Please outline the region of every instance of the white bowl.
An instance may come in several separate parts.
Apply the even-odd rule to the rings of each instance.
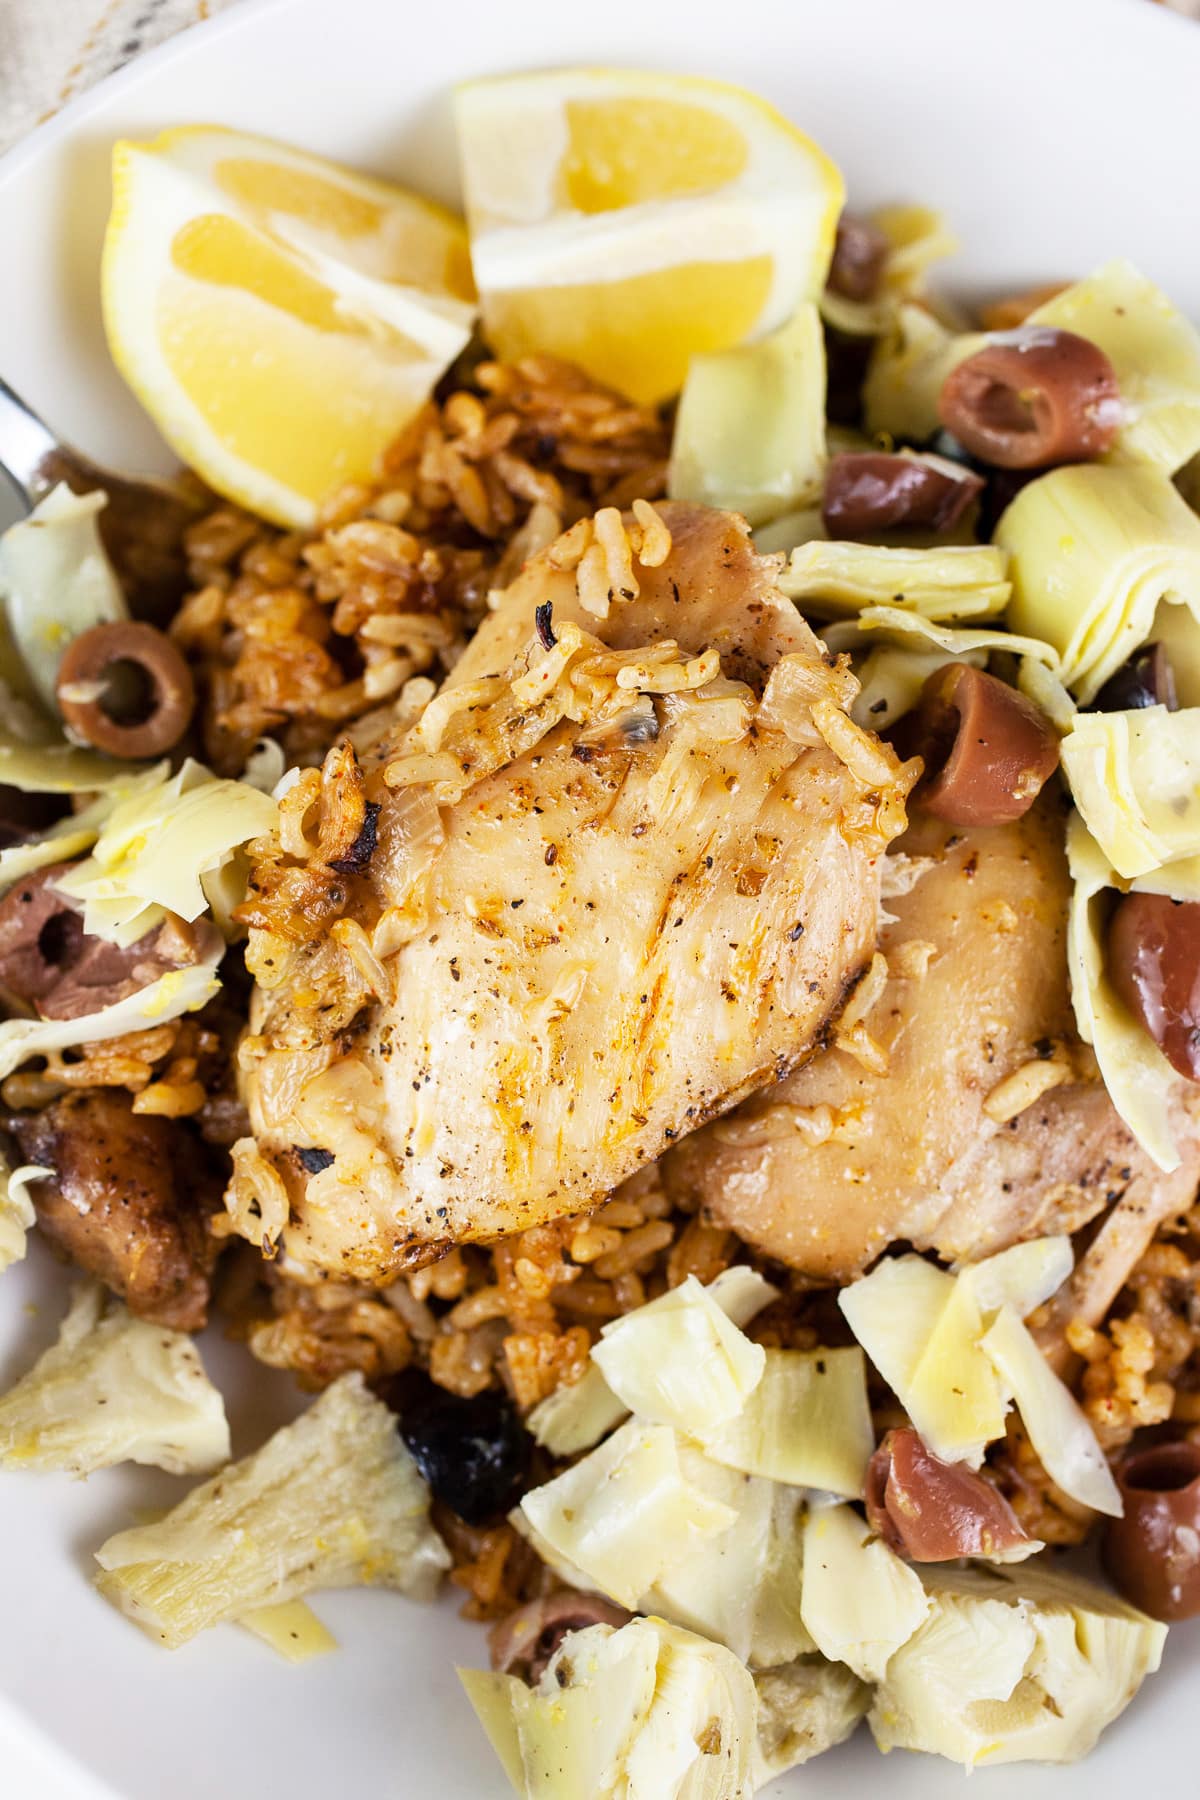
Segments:
[[[600,6],[460,0],[454,10],[379,0],[255,0],[173,41],[70,106],[0,163],[0,372],[85,450],[125,468],[165,466],[165,452],[107,361],[99,320],[97,262],[107,203],[110,142],[186,121],[217,121],[272,134],[453,198],[455,183],[446,89],[465,75],[571,61],[652,66],[718,75],[759,89],[812,133],[844,166],[856,202],[916,198],[945,208],[963,238],[956,277],[964,288],[1001,290],[1082,271],[1115,253],[1127,254],[1200,318],[1200,196],[1195,173],[1196,92],[1200,92],[1200,29],[1136,0],[785,0],[604,0]],[[92,1550],[137,1507],[162,1504],[186,1484],[123,1469],[76,1486],[54,1477],[0,1476],[0,1789],[8,1800],[252,1800],[317,1800],[350,1788],[377,1796],[500,1800],[506,1786],[460,1693],[452,1665],[485,1660],[483,1634],[456,1619],[377,1592],[320,1597],[316,1605],[342,1643],[338,1654],[292,1670],[247,1635],[227,1627],[168,1655],[114,1614],[88,1586]],[[1184,1688],[1200,1669],[1196,1627],[1173,1631],[1164,1666],[1091,1760],[1072,1769],[991,1770],[974,1778],[986,1800],[1072,1800],[1187,1786],[1193,1739]],[[885,1789],[898,1800],[938,1800],[961,1793],[962,1774],[931,1758],[879,1759],[865,1736],[769,1791],[784,1796],[812,1787],[829,1800]],[[0,1382],[8,1382],[54,1334],[65,1280],[38,1251],[0,1283]],[[219,1342],[208,1357],[232,1404],[236,1451],[248,1449],[295,1404],[286,1385]]]

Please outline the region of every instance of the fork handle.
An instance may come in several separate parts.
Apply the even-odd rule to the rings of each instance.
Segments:
[[[51,482],[50,472],[54,458],[60,454],[62,448],[47,424],[0,378],[0,466],[30,510]]]

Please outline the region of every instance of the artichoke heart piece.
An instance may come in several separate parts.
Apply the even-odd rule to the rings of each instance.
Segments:
[[[1010,1396],[980,1342],[999,1309],[1008,1306],[1021,1319],[1057,1291],[1070,1272],[1073,1260],[1069,1239],[1053,1237],[1020,1244],[951,1275],[912,1255],[883,1258],[869,1274],[840,1291],[839,1305],[859,1343],[904,1406],[915,1428],[935,1455],[949,1461],[966,1461],[977,1468],[989,1443],[1003,1434]]]
[[[564,1474],[526,1494],[519,1508],[539,1539],[597,1589],[624,1606],[636,1608],[642,1595],[704,1539],[726,1530],[737,1520],[734,1509],[693,1487],[682,1471],[676,1434],[668,1427],[631,1420]]]
[[[1026,324],[1066,329],[1095,343],[1108,356],[1118,379],[1124,411],[1123,422],[1107,461],[1147,461],[1172,474],[1200,450],[1200,334],[1164,294],[1129,261],[1118,258],[1049,300],[1031,314]]]
[[[360,1585],[391,1587],[419,1599],[431,1598],[450,1558],[429,1521],[429,1493],[387,1407],[368,1392],[358,1372],[336,1380],[294,1423],[280,1429],[261,1449],[195,1489],[159,1522],[118,1533],[98,1550],[100,1592],[149,1634],[173,1649],[206,1628],[327,1588]]]
[[[3,599],[7,629],[38,699],[53,717],[57,712],[55,685],[60,661],[72,640],[93,626],[129,617],[122,590],[100,540],[96,517],[108,502],[101,490],[78,496],[60,482],[28,516],[0,535],[0,595]]]
[[[885,434],[904,442],[925,443],[940,429],[938,402],[945,379],[958,364],[987,344],[987,333],[956,333],[942,324],[925,307],[911,303],[900,306],[889,329],[875,347],[863,389],[864,426],[870,437]]]
[[[1186,890],[1173,897],[1193,899],[1196,863],[1200,856],[1200,708],[1190,707],[1172,713],[1162,704],[1138,710],[1079,714],[1062,746],[1062,762],[1080,815],[1115,872],[1129,881],[1159,871],[1162,884],[1171,883],[1170,865],[1182,862],[1181,881]]]
[[[1006,620],[1015,632],[1049,641],[1060,654],[1062,680],[1085,706],[1137,648],[1159,630],[1159,614],[1184,606],[1194,619],[1200,614],[1200,522],[1165,474],[1150,465],[1079,464],[1055,469],[1026,485],[1003,513],[993,537],[1009,553],[1012,595]]]
[[[810,1655],[754,1673],[754,1681],[759,1703],[755,1773],[755,1790],[847,1739],[857,1727],[871,1704],[871,1689],[843,1664],[834,1663],[819,1655]]]
[[[875,1444],[867,1395],[865,1361],[859,1347],[805,1351],[768,1349],[762,1378],[738,1415],[725,1423],[693,1431],[711,1458],[736,1469],[777,1482],[853,1497],[861,1496],[866,1466]]]
[[[581,1379],[556,1390],[535,1406],[525,1422],[537,1442],[556,1456],[573,1456],[591,1448],[627,1417],[631,1408],[614,1392],[593,1355]],[[739,1333],[760,1311],[778,1297],[778,1290],[757,1272],[742,1264],[722,1271],[701,1291]],[[671,1298],[670,1294],[625,1316],[617,1324],[627,1327]],[[726,1365],[726,1374],[732,1380],[731,1365]],[[721,1328],[713,1324],[714,1335],[719,1335]]]
[[[1159,1665],[1166,1628],[1089,1583],[1026,1563],[1010,1571],[925,1571],[925,1585],[932,1606],[928,1618],[889,1663],[868,1717],[871,1729],[881,1749],[905,1748],[938,1754],[969,1767],[1019,1761],[1068,1762],[1085,1755]]]
[[[997,617],[1008,606],[1011,590],[1007,569],[1007,554],[995,546],[942,545],[926,549],[875,546],[853,542],[812,540],[793,550],[778,585],[808,613],[833,618],[853,616],[866,607],[890,605],[937,621]]]
[[[745,346],[692,357],[678,407],[669,474],[669,496],[737,511],[756,527],[820,495],[825,465],[825,355],[820,316],[814,303],[803,302],[791,320],[778,330]]]
[[[653,1618],[635,1620],[618,1630],[602,1624],[568,1635],[535,1688],[514,1677],[460,1669],[460,1679],[517,1795],[526,1800],[750,1800],[758,1702],[751,1676],[728,1650]]]
[[[133,1317],[123,1306],[107,1302],[102,1288],[94,1285],[77,1288],[56,1342],[0,1400],[0,1466],[33,1470],[60,1470],[79,1476],[126,1461],[160,1467],[174,1474],[209,1472],[229,1459],[230,1441],[222,1396],[208,1378],[190,1336]]]
[[[819,1651],[832,1661],[844,1663],[865,1682],[881,1679],[893,1653],[911,1637],[926,1617],[930,1604],[918,1574],[877,1537],[852,1507],[841,1505],[810,1510],[804,1529],[802,1618]]]
[[[861,690],[851,706],[851,716],[865,728],[883,731],[916,706],[927,677],[950,662],[965,662],[984,669],[993,651],[1020,657],[1022,675],[1031,664],[1037,669],[1042,692],[1034,698],[1057,719],[1068,722],[1075,709],[1058,679],[1059,658],[1054,648],[1038,639],[1022,638],[994,627],[957,627],[940,623],[893,604],[866,607],[853,617],[837,621],[821,630],[822,639],[832,651],[851,653]]]
[[[710,1422],[720,1425],[739,1416],[761,1379],[767,1356],[761,1347],[746,1337],[693,1275],[677,1288],[605,1326],[591,1356],[620,1402],[648,1422],[668,1425],[698,1438]]]
[[[1171,1114],[1171,1103],[1177,1077],[1159,1047],[1114,993],[1105,970],[1104,931],[1115,876],[1106,857],[1077,813],[1067,823],[1068,862],[1073,884],[1068,922],[1067,954],[1073,1007],[1080,1038],[1093,1046],[1107,1091],[1117,1112],[1159,1168],[1169,1173],[1180,1165]]]
[[[1121,1496],[1091,1425],[1064,1383],[1051,1369],[1030,1332],[1010,1306],[1003,1306],[982,1340],[982,1348],[1014,1400],[1031,1443],[1053,1481],[1074,1500],[1106,1515],[1121,1516]]]
[[[679,1445],[680,1465],[689,1484],[734,1511],[734,1522],[724,1531],[703,1541],[665,1573],[640,1602],[639,1611],[655,1613],[726,1646],[743,1661],[757,1667],[787,1662],[815,1647],[801,1619],[802,1567],[802,1497],[798,1491],[720,1466],[686,1444]]]
[[[56,884],[64,894],[82,901],[84,930],[125,947],[161,923],[168,911],[192,922],[207,910],[215,885],[238,849],[249,840],[276,829],[279,809],[271,796],[245,782],[215,778],[203,766],[189,759],[176,774],[120,800],[105,820],[88,858]]]

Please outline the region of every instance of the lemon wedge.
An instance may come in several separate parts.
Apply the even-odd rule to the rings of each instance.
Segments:
[[[113,205],[104,248],[102,284],[105,325],[114,361],[171,446],[219,492],[285,526],[310,527],[320,502],[345,481],[369,477],[381,452],[411,417],[469,338],[475,311],[465,230],[456,217],[406,191],[266,140],[215,126],[175,128],[146,143],[118,142],[113,153]]]
[[[845,188],[839,171],[820,149],[765,102],[735,87],[705,79],[621,71],[571,70],[478,81],[457,90],[456,111],[474,271],[489,341],[503,358],[545,350],[567,358],[639,401],[654,402],[680,391],[691,355],[728,349],[780,326],[823,289]]]

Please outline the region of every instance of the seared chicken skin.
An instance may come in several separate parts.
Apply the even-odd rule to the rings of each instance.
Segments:
[[[893,921],[880,935],[887,976],[860,1030],[672,1152],[664,1164],[668,1189],[764,1252],[819,1281],[849,1281],[893,1241],[902,1240],[952,1262],[977,1260],[1022,1238],[1078,1229],[1119,1200],[1122,1219],[1142,1220],[1126,1270],[1163,1219],[1188,1207],[1200,1173],[1200,1136],[1194,1123],[1186,1129],[1182,1169],[1162,1175],[1123,1125],[1074,1030],[1065,951],[1069,884],[1059,803],[1051,793],[1016,824],[957,830],[927,815],[918,816],[892,863],[894,882],[916,877],[909,890],[885,902]]]
[[[248,1236],[280,1230],[292,1266],[381,1282],[450,1244],[507,1234],[590,1206],[677,1139],[809,1056],[875,949],[882,852],[904,823],[904,797],[915,773],[846,716],[853,680],[829,662],[735,516],[677,504],[647,516],[626,535],[613,512],[597,526],[593,557],[580,563],[580,528],[528,563],[436,699],[374,757],[367,777],[376,847],[330,940],[305,959],[252,940],[249,954],[260,981],[241,1065],[256,1142],[237,1147],[229,1210]],[[334,997],[337,981],[363,981],[375,990],[347,1006]]]

